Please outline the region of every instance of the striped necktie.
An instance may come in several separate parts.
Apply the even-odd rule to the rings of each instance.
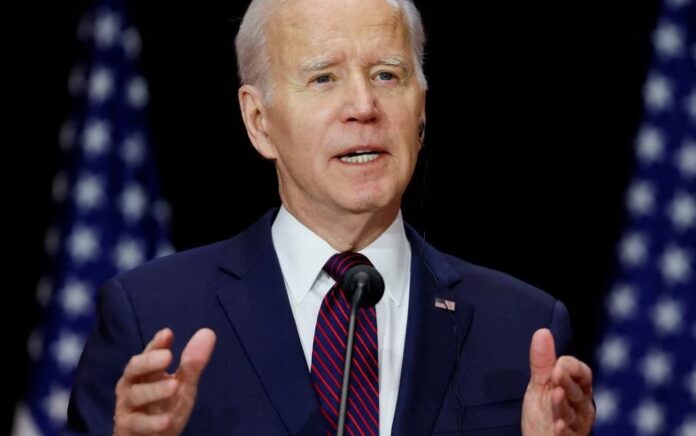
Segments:
[[[337,427],[350,309],[350,305],[339,285],[344,275],[350,267],[363,264],[371,265],[370,261],[362,254],[351,252],[344,252],[333,255],[324,266],[324,271],[337,282],[324,297],[317,320],[313,345],[311,372],[314,389],[319,399],[321,411],[332,430],[329,434],[335,433]],[[356,324],[353,356],[348,399],[345,434],[350,435],[379,435],[379,375],[377,337],[377,324],[375,307],[359,309]]]

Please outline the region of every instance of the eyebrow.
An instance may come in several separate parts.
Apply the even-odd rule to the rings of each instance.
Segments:
[[[304,74],[310,73],[323,70],[332,65],[336,64],[336,59],[322,58],[311,60],[306,63],[302,65],[300,71]]]
[[[322,57],[320,58],[311,60],[301,66],[300,70],[302,74],[307,74],[323,70],[337,63],[339,59],[334,59]],[[409,64],[405,58],[398,56],[378,58],[374,65],[382,65],[398,67],[407,72],[409,68]]]
[[[388,57],[377,59],[376,65],[383,65],[399,67],[404,70],[408,70],[408,62],[404,58],[397,56],[392,57]]]

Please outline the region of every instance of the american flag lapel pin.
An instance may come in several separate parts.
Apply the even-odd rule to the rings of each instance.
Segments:
[[[455,311],[455,302],[453,301],[448,300],[440,298],[435,298],[435,307],[448,310],[451,311]]]

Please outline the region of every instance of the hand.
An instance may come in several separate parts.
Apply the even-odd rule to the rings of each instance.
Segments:
[[[157,333],[141,354],[132,356],[116,386],[116,399],[114,436],[126,436],[139,434],[178,435],[182,432],[190,416],[196,397],[199,378],[210,358],[216,339],[214,332],[209,329],[199,329],[189,341],[181,354],[180,365],[174,374],[167,374],[166,370],[173,358],[170,348],[173,340],[173,332],[167,327]]]
[[[525,394],[522,413],[522,431],[525,436],[576,436],[589,434],[595,417],[595,411],[592,399],[592,371],[586,364],[571,356],[562,356],[557,359],[552,334],[547,328],[535,331],[530,348],[530,358],[531,378]]]

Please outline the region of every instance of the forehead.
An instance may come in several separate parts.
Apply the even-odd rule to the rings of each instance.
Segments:
[[[408,28],[402,11],[389,4],[386,0],[286,0],[276,11],[268,24],[268,44],[278,57],[307,58],[334,54],[345,55],[344,50],[352,50],[367,53],[383,50],[396,51],[400,53],[379,53],[379,55],[391,55],[400,54],[406,56],[409,48]]]

